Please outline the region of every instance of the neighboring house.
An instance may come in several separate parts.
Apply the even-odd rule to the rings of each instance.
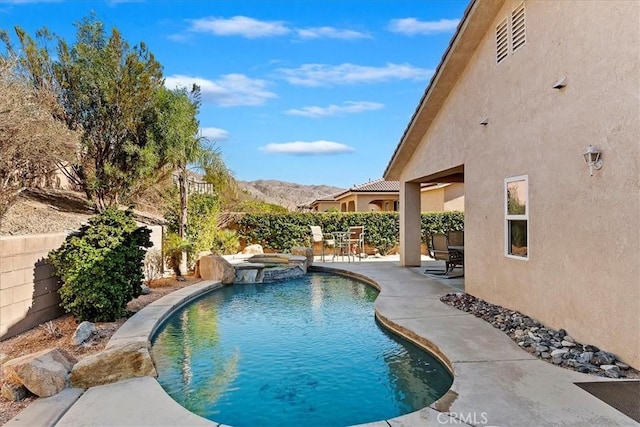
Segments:
[[[315,200],[303,208],[315,212],[339,211],[344,212],[396,211],[398,211],[399,203],[399,182],[380,179],[363,184],[354,186],[342,192]],[[424,184],[421,189],[421,207],[422,212],[464,210],[464,186],[461,182],[451,184]]]
[[[340,211],[340,204],[335,198],[337,194],[334,195],[330,195],[314,200],[310,204],[297,207],[301,210],[305,210],[315,212]]]
[[[400,181],[400,261],[403,266],[420,266],[420,183],[464,182],[465,208],[465,290],[470,294],[532,316],[552,328],[564,328],[574,339],[611,351],[636,368],[640,368],[640,142],[640,1],[528,1],[472,0],[387,167],[383,178]],[[590,151],[600,150],[603,165],[585,163]]]
[[[339,211],[344,212],[359,212],[382,211],[397,211],[399,196],[399,183],[396,181],[387,181],[379,179],[362,184],[354,186],[335,196],[336,203],[339,203]]]

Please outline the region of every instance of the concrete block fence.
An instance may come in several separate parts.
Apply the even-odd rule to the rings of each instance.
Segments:
[[[60,299],[58,292],[59,287],[58,280],[53,274],[53,268],[45,261],[49,251],[58,248],[65,240],[67,233],[57,233],[55,234],[8,236],[0,236],[0,340],[16,335],[63,314],[63,310],[59,307]]]
[[[33,328],[38,325],[61,316],[65,312],[59,307],[60,299],[58,278],[53,275],[53,267],[46,262],[46,258],[50,250],[59,248],[67,236],[68,232],[51,234],[8,236],[0,236],[0,340],[6,339]],[[154,247],[161,250],[162,245],[163,227],[158,225],[147,225],[152,231],[150,236]]]

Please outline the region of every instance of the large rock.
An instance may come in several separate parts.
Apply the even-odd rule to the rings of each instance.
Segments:
[[[307,267],[313,265],[314,258],[313,249],[309,247],[296,246],[291,248],[291,253],[292,255],[303,256],[307,258]]]
[[[223,257],[215,255],[209,255],[201,258],[199,264],[200,276],[206,280],[218,280],[222,282],[222,284],[231,284],[234,282],[235,272],[235,268]]]
[[[205,256],[211,255],[214,253],[211,251],[199,251],[197,255],[194,270],[194,274],[196,278],[200,278],[202,277],[200,273],[200,259]]]
[[[40,397],[48,397],[56,394],[65,388],[69,373],[76,362],[75,358],[59,348],[54,348],[45,350],[18,358],[10,360],[3,365],[3,370],[5,375],[9,380],[23,384],[30,392]]]
[[[87,321],[84,321],[79,324],[74,333],[72,337],[72,343],[77,346],[81,345],[83,343],[89,339],[93,334],[97,332],[95,325],[91,322]]]
[[[120,346],[116,346],[99,353],[89,356],[83,359],[76,364],[71,372],[71,385],[74,387],[85,388],[112,383],[131,378],[147,376],[157,377],[157,373],[153,364],[147,345],[139,343],[133,343]]]
[[[0,395],[4,398],[9,401],[18,401],[22,400],[27,396],[28,392],[26,388],[23,384],[11,379],[6,379],[0,390]]]
[[[243,249],[242,254],[262,254],[264,253],[263,248],[261,245],[257,244],[253,244],[247,246]]]

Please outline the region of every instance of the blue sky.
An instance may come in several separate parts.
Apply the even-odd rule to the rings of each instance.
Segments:
[[[274,179],[308,185],[332,185],[343,188],[380,178],[448,44],[467,5],[467,0],[274,0],[129,1],[125,0],[68,1],[0,0],[0,28],[12,31],[17,24],[33,36],[38,28],[45,26],[72,44],[75,40],[74,23],[94,11],[107,28],[117,27],[132,47],[143,40],[164,68],[165,85],[190,87],[194,81],[201,86],[203,103],[199,116],[202,132],[221,150],[224,161],[239,180]]]

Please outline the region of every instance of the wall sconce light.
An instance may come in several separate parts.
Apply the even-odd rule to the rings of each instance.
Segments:
[[[560,89],[564,88],[567,84],[567,77],[565,76],[561,78],[553,85],[554,90],[555,89]]]
[[[586,162],[590,172],[590,176],[593,176],[593,169],[597,170],[601,169],[603,165],[603,161],[600,157],[602,152],[597,148],[589,144],[586,151],[583,155],[585,162]]]
[[[485,117],[480,123],[481,125],[486,126],[488,123],[488,117]]]

